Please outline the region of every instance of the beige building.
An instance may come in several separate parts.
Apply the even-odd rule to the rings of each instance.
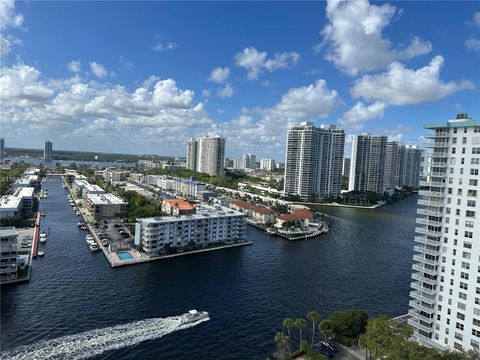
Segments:
[[[123,212],[127,210],[128,203],[124,201],[118,197],[110,193],[98,194],[87,193],[84,198],[85,207],[87,208],[91,215],[98,219],[107,219],[114,218],[118,214]]]
[[[275,218],[274,214],[272,210],[265,207],[259,206],[240,200],[232,200],[230,203],[230,208],[231,208],[246,214],[248,218],[253,220],[258,223],[267,224],[275,222]]]

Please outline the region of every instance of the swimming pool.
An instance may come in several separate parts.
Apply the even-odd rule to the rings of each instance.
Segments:
[[[119,260],[132,260],[134,259],[132,255],[128,252],[124,251],[125,252],[117,252],[117,256],[121,259]]]

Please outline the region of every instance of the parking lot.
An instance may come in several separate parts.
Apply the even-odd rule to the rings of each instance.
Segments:
[[[17,251],[24,254],[30,252],[33,242],[33,235],[34,229],[33,227],[31,228],[18,228],[16,229],[18,233],[17,242]],[[26,245],[29,244],[28,246]]]
[[[133,225],[125,223],[119,223],[111,221],[103,220],[105,221],[100,221],[98,226],[94,227],[97,234],[102,241],[103,246],[107,246],[111,244],[119,246],[127,246],[131,245],[134,241],[134,237],[131,232],[131,228]]]

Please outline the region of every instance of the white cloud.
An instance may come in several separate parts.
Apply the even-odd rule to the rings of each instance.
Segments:
[[[470,50],[476,53],[480,54],[480,39],[472,38],[470,38],[465,41],[465,46]]]
[[[74,60],[67,64],[67,67],[69,71],[77,73],[81,71],[81,62],[78,60]]]
[[[426,42],[417,37],[413,37],[410,44],[404,48],[395,49],[389,39],[383,36],[382,31],[390,22],[396,12],[396,8],[388,3],[379,6],[369,4],[368,0],[357,0],[345,2],[337,0],[328,0],[326,10],[328,23],[322,31],[323,43],[314,47],[318,52],[325,44],[327,48],[326,59],[333,62],[337,68],[350,75],[356,75],[361,71],[366,71],[381,68],[396,60],[403,60],[431,52],[432,46],[430,42]]]
[[[480,27],[480,11],[475,13],[474,12],[473,19],[476,26]]]
[[[163,52],[175,49],[177,46],[178,45],[174,42],[162,43],[158,42],[153,48],[153,50],[159,52]]]
[[[212,70],[210,75],[209,80],[218,83],[222,83],[228,79],[230,75],[230,69],[227,67],[223,68],[219,67],[217,67]]]
[[[108,74],[108,72],[105,67],[101,64],[97,63],[93,61],[94,62],[90,62],[90,68],[94,75],[99,78],[103,78],[107,76]]]
[[[235,63],[239,66],[245,68],[247,71],[247,79],[257,79],[260,73],[261,73],[265,70],[272,72],[278,69],[288,68],[296,65],[300,59],[300,55],[295,52],[286,52],[274,54],[273,58],[267,59],[267,51],[260,52],[253,47],[248,47],[235,55]]]
[[[440,78],[440,70],[443,64],[444,60],[442,56],[437,56],[432,59],[429,65],[417,70],[409,69],[397,62],[390,64],[386,72],[374,75],[366,75],[356,81],[351,91],[354,98],[362,97],[367,100],[379,100],[391,105],[406,105],[417,104],[430,101],[435,101],[451,95],[458,91],[462,90],[473,89],[474,85],[469,80],[464,80],[459,83],[451,82],[443,82]]]
[[[210,128],[210,133],[219,133],[227,138],[230,153],[239,153],[248,151],[276,157],[284,152],[287,130],[288,126],[306,120],[314,120],[328,117],[341,101],[336,91],[328,88],[325,80],[319,80],[312,84],[288,90],[281,98],[279,102],[270,108],[265,108],[242,109],[242,115],[230,121],[222,123],[213,123]]]
[[[357,102],[353,107],[343,114],[343,115],[339,120],[340,125],[349,130],[353,130],[357,131],[363,128],[365,122],[382,118],[384,116],[384,112],[386,108],[386,104],[378,101],[368,106],[367,106],[362,102]]]
[[[67,137],[81,137],[82,141],[89,141],[89,136],[96,139],[107,134],[109,139],[121,139],[126,133],[125,142],[140,141],[144,144],[157,143],[160,136],[164,133],[171,137],[176,145],[183,145],[183,142],[197,126],[203,128],[209,127],[212,122],[202,103],[194,103],[194,91],[180,89],[172,78],[161,80],[156,77],[151,77],[131,93],[124,86],[102,84],[94,81],[82,82],[79,78],[43,80],[39,71],[30,66],[19,64],[12,67],[0,69],[0,98],[3,114],[1,121],[2,127],[16,123],[20,123],[22,127],[42,131],[56,131],[67,132]]]
[[[203,89],[201,95],[202,93],[202,97],[207,98],[211,96],[211,89]]]
[[[22,26],[24,18],[22,14],[17,13],[14,7],[14,0],[1,0],[0,3],[0,58],[10,53],[12,45],[21,43],[21,41],[11,35],[5,33],[8,28],[18,28]]]
[[[229,98],[233,96],[235,92],[234,88],[233,87],[230,83],[227,83],[223,88],[219,88],[217,91],[217,96],[221,97],[222,98]]]

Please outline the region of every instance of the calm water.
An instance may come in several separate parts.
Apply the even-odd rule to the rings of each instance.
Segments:
[[[49,197],[39,206],[48,212],[41,226],[46,229],[50,225],[51,235],[45,247],[46,256],[35,260],[31,281],[27,284],[3,288],[1,295],[1,346],[3,350],[52,338],[154,317],[165,317],[183,313],[193,308],[209,311],[211,320],[196,327],[120,350],[102,354],[95,359],[156,359],[161,358],[196,359],[216,358],[227,359],[262,359],[271,354],[274,348],[273,337],[282,319],[287,316],[304,316],[309,310],[317,310],[324,316],[337,309],[364,308],[371,314],[401,315],[407,312],[415,217],[416,198],[412,197],[394,205],[375,210],[326,208],[333,229],[327,236],[295,243],[268,236],[253,228],[248,229],[248,238],[255,243],[251,246],[214,252],[112,270],[101,253],[93,254],[88,250],[84,239],[85,233],[76,228],[77,219],[68,204],[66,190],[57,182],[48,182]]]

